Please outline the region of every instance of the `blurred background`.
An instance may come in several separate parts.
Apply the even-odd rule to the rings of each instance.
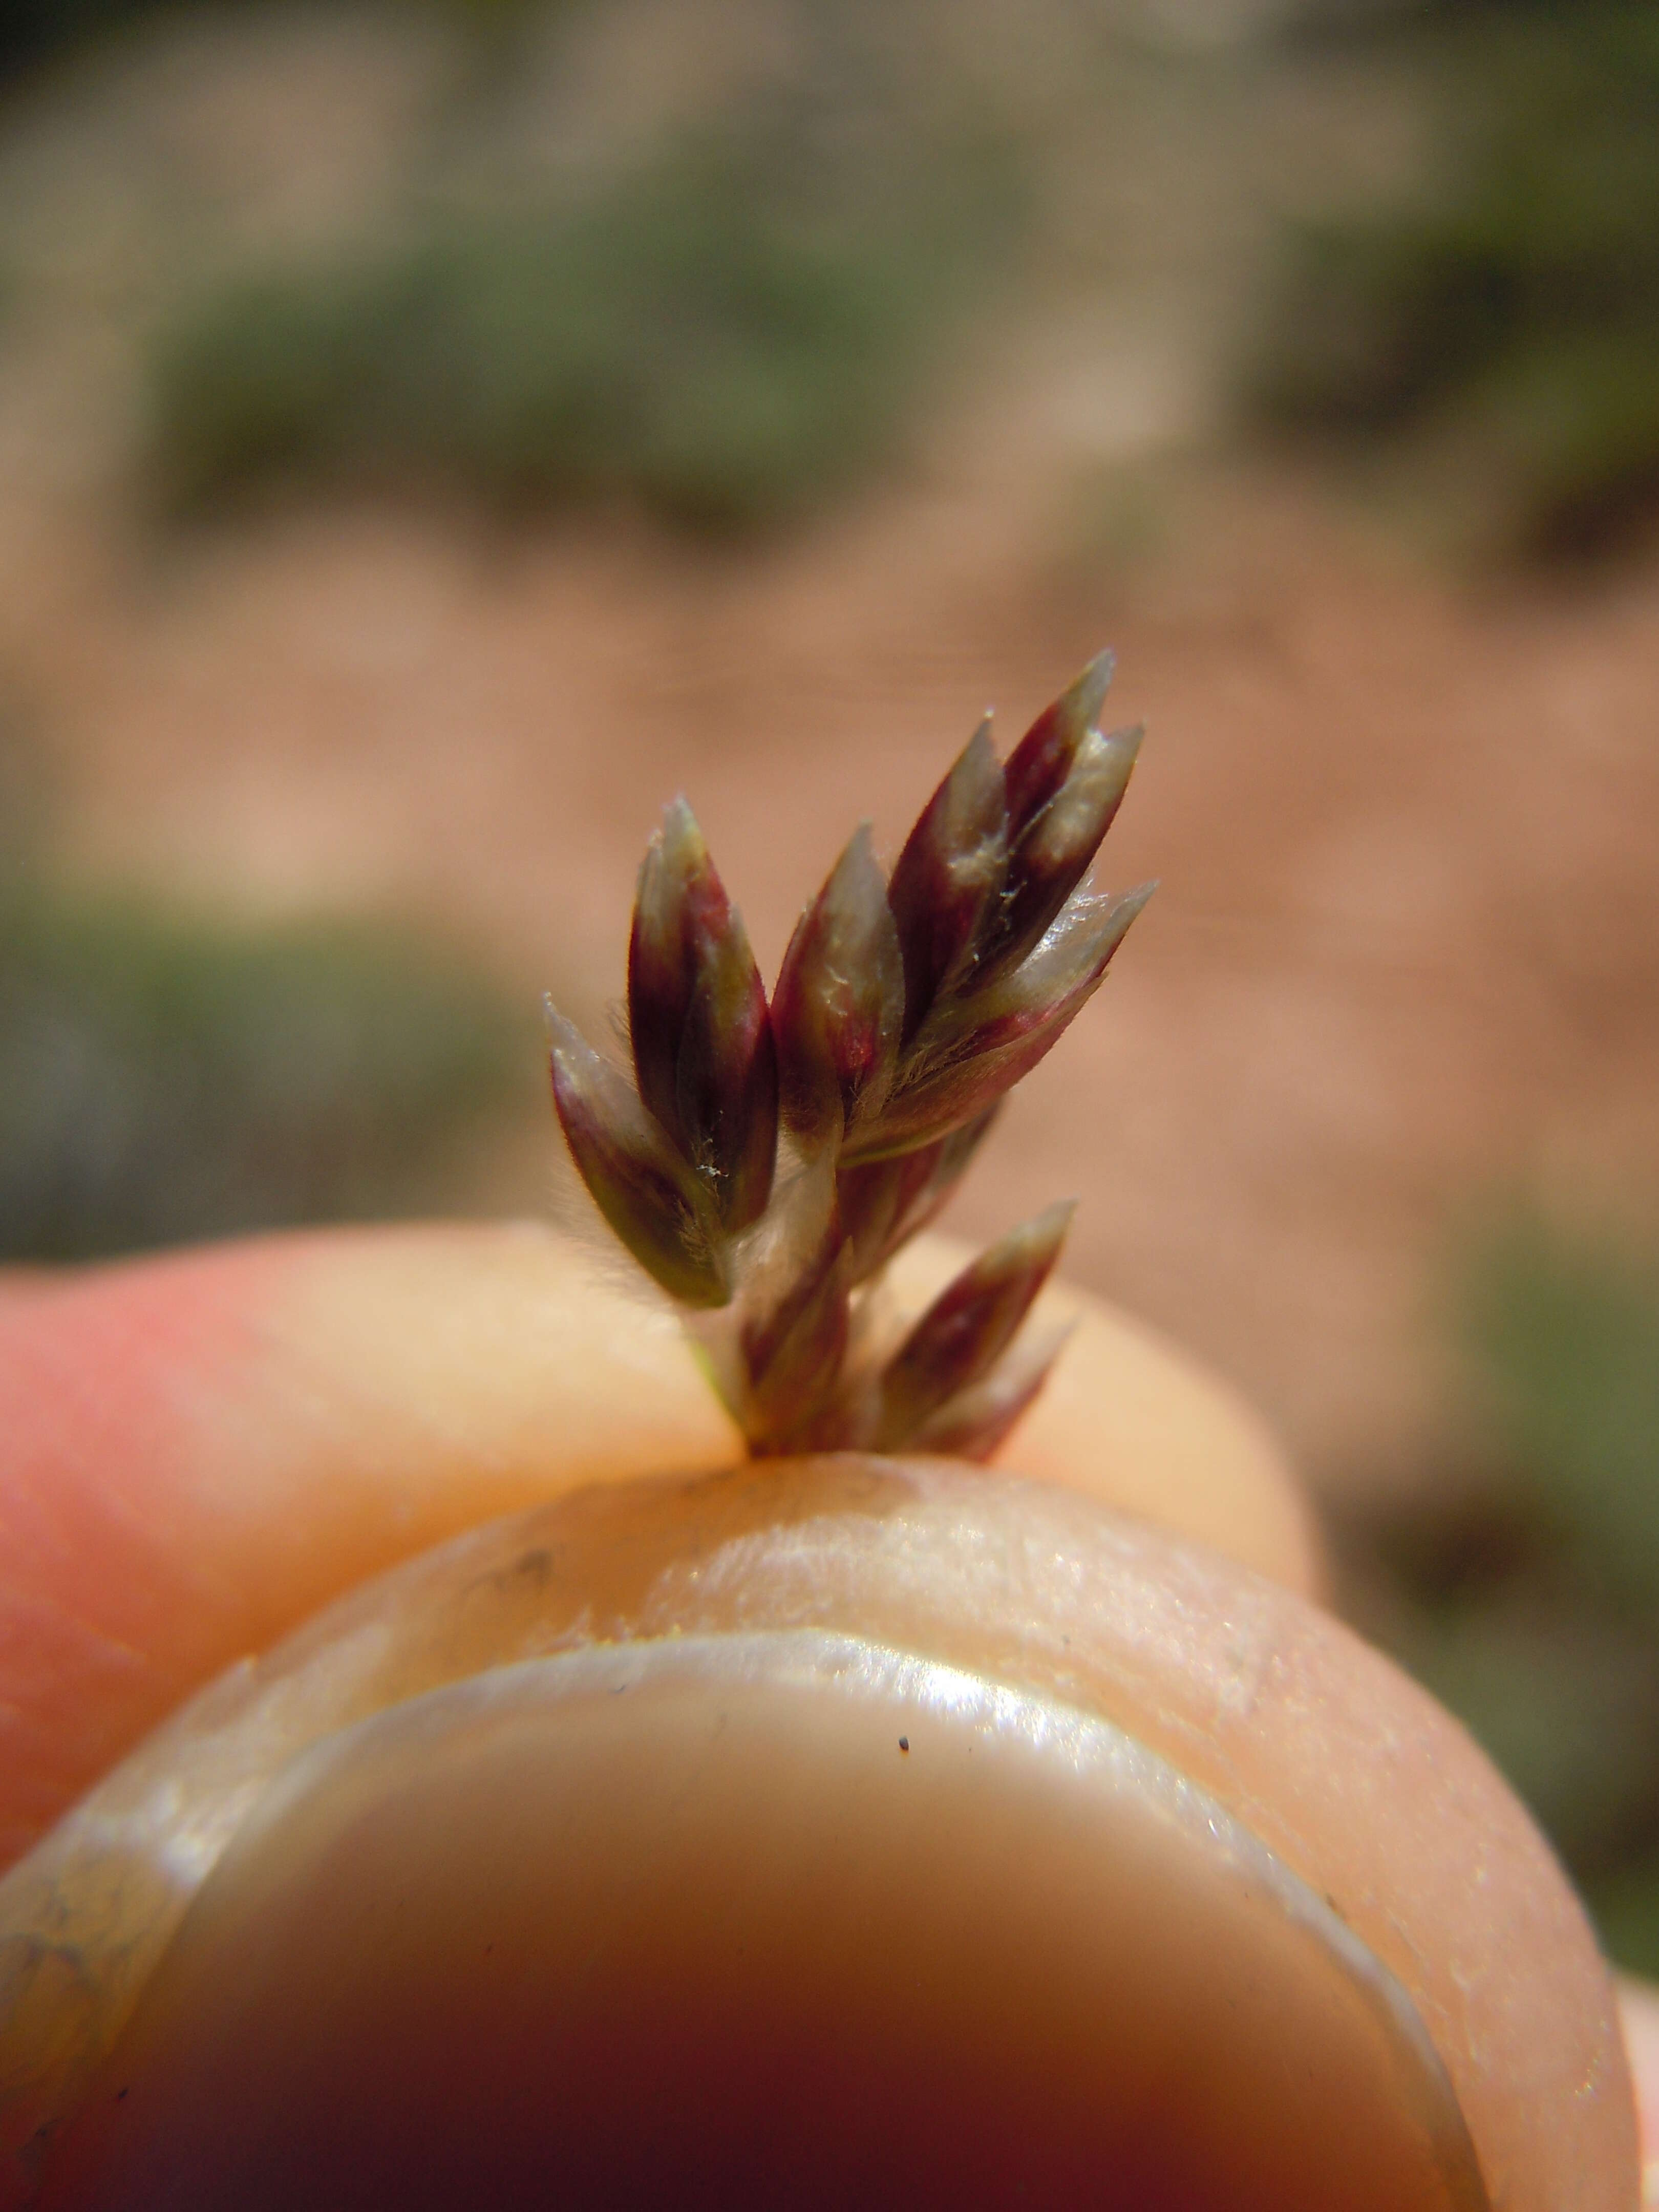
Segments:
[[[634,869],[663,799],[689,792],[770,972],[798,908],[863,816],[890,852],[988,702],[1007,741],[1102,642],[1120,649],[1121,715],[1153,732],[1107,872],[1164,880],[1100,1000],[1011,1109],[950,1225],[980,1237],[1075,1190],[1071,1273],[1194,1346],[1267,1410],[1322,1496],[1349,1610],[1462,1713],[1540,1813],[1620,1959],[1659,1972],[1659,9],[1601,0],[494,0],[386,6],[7,0],[0,7],[0,1260],[40,1264],[282,1223],[434,1210],[546,1212],[558,1172],[535,1012],[542,988],[592,1023],[618,991]]]

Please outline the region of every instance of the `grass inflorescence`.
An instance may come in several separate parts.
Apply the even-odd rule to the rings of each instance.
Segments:
[[[645,1271],[686,1310],[732,1413],[757,1454],[848,1447],[989,1454],[1039,1389],[1057,1345],[1016,1339],[1060,1251],[1071,1207],[1052,1206],[981,1255],[896,1341],[883,1326],[876,1291],[887,1261],[945,1204],[1008,1091],[1045,1055],[1096,989],[1152,886],[1112,898],[1094,894],[1085,878],[1129,781],[1140,732],[1098,727],[1112,663],[1102,655],[1000,762],[982,726],[924,810],[888,876],[860,829],[796,926],[769,1000],[743,928],[685,801],[672,804],[641,869],[628,957],[631,1083],[549,1004],[554,1098],[572,1157],[602,1215]]]

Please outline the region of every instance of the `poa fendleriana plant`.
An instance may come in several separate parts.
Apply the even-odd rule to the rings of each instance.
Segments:
[[[932,797],[886,876],[863,825],[793,930],[769,1003],[744,930],[684,799],[672,803],[641,868],[628,958],[627,1022],[633,1085],[549,1004],[554,1098],[570,1152],[595,1203],[622,1243],[681,1310],[715,1384],[756,1455],[831,1449],[920,1449],[981,1459],[991,1453],[1042,1386],[1060,1341],[1021,1328],[1058,1255],[1073,1209],[1055,1204],[991,1246],[906,1331],[890,1322],[878,1293],[885,1265],[949,1199],[1009,1090],[1045,1055],[1090,997],[1153,885],[1107,896],[1091,889],[1088,872],[1125,793],[1142,732],[1098,726],[1114,661],[1104,653],[1036,720],[1005,763],[996,756],[988,716]]]
[[[1315,1577],[1303,1537],[1267,1553],[1287,1588],[1226,1558],[1266,1505],[1303,1524],[1255,1431],[1161,1353],[1106,1363],[1164,1412],[1131,1447],[1091,1432],[1060,1484],[836,1445],[985,1454],[1037,1387],[1052,1352],[1021,1328],[1060,1245],[1066,1209],[1052,1209],[973,1262],[909,1328],[881,1316],[882,1268],[952,1188],[1000,1099],[1087,1000],[1145,895],[1097,898],[1084,878],[1129,775],[1136,736],[1101,733],[1101,661],[999,763],[981,730],[883,877],[860,831],[799,921],[770,1000],[690,813],[676,804],[642,868],[628,973],[632,1085],[554,1016],[554,1091],[574,1154],[605,1217],[686,1316],[765,1471],[665,1472],[605,1401],[635,1385],[635,1313],[550,1249],[514,1255],[507,1310],[535,1282],[534,1322],[555,1343],[535,1401],[574,1414],[524,1474],[530,1503],[410,1558],[405,1515],[433,1468],[413,1432],[366,1401],[382,1449],[361,1457],[398,1560],[201,1691],[0,1881],[0,2204],[63,2212],[240,2212],[317,2203],[543,2208],[648,2204],[1269,2206],[1279,2212],[1633,2212],[1640,2191],[1636,2116],[1607,1969],[1544,1842],[1474,1747],[1419,1689],[1296,1591]],[[449,1482],[476,1507],[494,1389],[449,1358],[463,1419]],[[1168,1480],[1171,1528],[1113,1509],[1139,1468]],[[1112,1384],[1095,1371],[1079,1394],[1105,1431]],[[210,1485],[197,1522],[234,1520]]]

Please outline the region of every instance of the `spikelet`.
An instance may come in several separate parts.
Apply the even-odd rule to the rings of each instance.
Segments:
[[[1004,764],[983,723],[924,809],[887,878],[861,826],[793,933],[769,1004],[743,927],[684,799],[671,805],[641,869],[629,951],[628,1015],[633,1085],[548,1005],[555,1107],[576,1166],[605,1220],[639,1263],[682,1308],[718,1386],[756,1455],[823,1449],[924,1449],[987,1457],[1039,1390],[1060,1344],[1025,1340],[1021,1326],[1059,1255],[1072,1208],[1056,1205],[1001,1239],[958,1276],[896,1342],[884,1335],[872,1293],[886,1261],[946,1203],[1010,1088],[1048,1051],[1092,994],[1153,885],[1105,898],[1087,889],[1087,872],[1122,799],[1141,739],[1139,729],[1103,733],[1098,720],[1114,664],[1103,653],[1034,724]]]

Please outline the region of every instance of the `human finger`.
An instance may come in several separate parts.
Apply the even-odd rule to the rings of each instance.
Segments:
[[[310,1233],[244,1241],[62,1276],[14,1275],[0,1296],[0,1867],[15,1859],[90,1784],[198,1686],[374,1573],[472,1524],[594,1481],[728,1465],[742,1449],[672,1319],[601,1275],[579,1247],[537,1226],[449,1224]],[[1087,1488],[1305,1589],[1316,1571],[1303,1510],[1272,1443],[1241,1407],[1175,1353],[1092,1301],[1055,1291],[1047,1310],[1077,1324],[1049,1389],[1002,1455],[1025,1473]],[[943,1240],[927,1240],[902,1272],[898,1295],[918,1299],[959,1257]]]

